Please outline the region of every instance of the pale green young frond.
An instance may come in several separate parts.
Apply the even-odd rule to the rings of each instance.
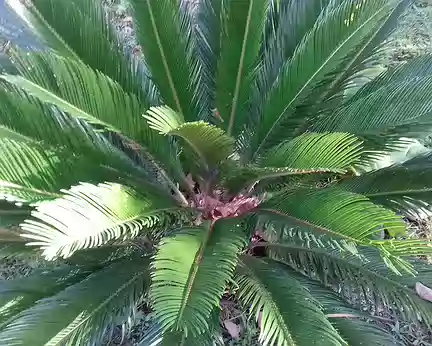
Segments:
[[[262,167],[291,167],[297,169],[317,169],[321,168],[329,171],[344,170],[357,163],[362,153],[362,143],[354,136],[347,133],[325,133],[321,134],[315,133],[307,133],[288,141],[284,142],[268,151],[261,159],[258,164]]]
[[[148,121],[150,127],[155,130],[159,131],[160,134],[176,136],[182,138],[195,153],[206,168],[213,166],[225,159],[233,153],[234,139],[226,134],[222,129],[203,121],[193,122],[184,122],[182,116],[168,107],[163,106],[161,107],[154,107],[150,108],[145,117]]]

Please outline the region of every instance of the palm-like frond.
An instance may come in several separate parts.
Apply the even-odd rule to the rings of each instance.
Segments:
[[[411,287],[407,287],[404,277],[393,273],[382,260],[378,250],[359,248],[357,254],[352,254],[347,251],[342,251],[326,244],[317,245],[312,243],[308,246],[293,245],[290,238],[286,237],[284,241],[268,244],[270,258],[287,264],[302,273],[306,273],[315,280],[319,280],[325,285],[329,285],[338,289],[342,297],[350,298],[350,294],[356,296],[363,297],[368,306],[374,310],[379,309],[388,309],[392,306],[396,307],[398,313],[409,319],[415,319],[419,316],[429,325],[432,321],[431,307],[422,301]],[[375,299],[369,299],[372,295]]]
[[[319,341],[322,345],[346,345],[342,339],[326,318],[318,303],[310,294],[295,278],[291,277],[268,262],[248,256],[242,256],[240,264],[236,274],[235,281],[239,288],[237,294],[243,304],[250,307],[251,315],[252,313],[257,321],[261,312],[261,327],[260,340],[263,345],[290,345],[315,343]]]
[[[279,76],[277,83],[272,89],[263,107],[263,113],[260,119],[260,127],[253,135],[251,153],[253,158],[269,147],[273,143],[280,141],[286,138],[281,132],[281,123],[284,130],[291,134],[305,119],[293,117],[294,110],[311,90],[323,80],[325,76],[335,70],[351,49],[361,42],[369,31],[391,10],[395,3],[386,0],[370,1],[364,6],[358,6],[357,0],[346,0],[341,2],[336,6],[330,6],[323,11],[312,28],[297,47],[293,56],[284,66]]]
[[[24,206],[20,204],[11,204],[9,200],[4,199],[0,201],[0,226],[3,230],[3,231],[7,232],[12,228],[10,227],[15,225],[21,222],[30,215],[31,208],[27,206]]]
[[[196,122],[184,122],[180,114],[167,107],[153,107],[147,113],[145,117],[148,121],[151,128],[160,132],[159,134],[176,136],[182,138],[191,148],[206,169],[217,164],[233,153],[234,139],[227,135],[224,131],[217,127],[202,121]]]
[[[245,244],[245,235],[235,220],[222,220],[211,224],[207,223],[202,227],[181,229],[162,241],[153,263],[152,283],[150,297],[157,317],[162,324],[165,331],[178,331],[187,336],[197,336],[209,329],[209,318],[215,308],[219,306],[220,299],[224,293],[226,282],[230,280],[236,266],[238,254]]]
[[[431,204],[428,176],[430,155],[420,156],[406,162],[362,175],[357,168],[412,140],[431,132],[432,58],[426,57],[381,74],[365,86],[362,79],[375,63],[397,15],[411,0],[201,0],[193,6],[189,0],[131,0],[138,39],[144,54],[126,53],[100,2],[84,0],[28,0],[23,5],[21,15],[49,49],[26,53],[13,47],[7,52],[14,67],[0,77],[0,197],[21,207],[15,215],[0,204],[0,226],[25,219],[20,228],[0,229],[0,259],[9,259],[26,248],[51,260],[61,257],[66,264],[15,282],[0,283],[0,345],[95,345],[117,323],[127,321],[130,328],[137,303],[151,310],[152,333],[143,342],[191,345],[221,344],[221,319],[227,314],[220,300],[228,294],[257,321],[261,329],[260,340],[263,345],[331,345],[390,344],[393,339],[345,301],[356,296],[373,312],[383,308],[401,317],[432,324],[432,310],[412,289],[417,280],[431,286],[431,269],[412,258],[432,254],[429,240],[407,239],[402,213],[412,213]]]
[[[63,155],[61,151],[52,151],[48,150],[34,142],[18,142],[4,138],[0,140],[0,195],[4,198],[30,203],[39,200],[50,199],[55,198],[60,196],[58,191],[63,188],[67,188],[71,185],[81,180],[86,181],[103,181],[111,178],[116,179],[116,174],[101,166],[98,169],[97,162],[83,156],[68,157]]]
[[[258,63],[258,56],[260,48],[261,35],[263,28],[268,5],[268,1],[250,0],[243,1],[227,1],[225,10],[222,14],[222,24],[223,28],[221,36],[220,56],[218,61],[216,85],[216,107],[223,121],[222,127],[226,129],[227,133],[236,135],[240,133],[247,118],[248,110],[247,102],[250,88],[252,86],[254,70]]]
[[[203,0],[195,4],[196,8],[196,24],[195,28],[196,32],[196,47],[201,65],[202,91],[203,95],[200,102],[207,107],[201,119],[207,121],[216,119],[211,119],[213,115],[212,109],[215,107],[215,96],[216,76],[218,61],[221,45],[220,35],[222,24],[222,19],[223,1]]]
[[[242,188],[251,187],[255,182],[271,179],[275,179],[284,177],[290,179],[308,175],[316,175],[320,178],[323,173],[345,173],[348,168],[358,162],[362,152],[362,144],[354,136],[344,133],[329,133],[325,134],[313,133],[306,133],[292,140],[284,142],[268,151],[263,157],[259,159],[257,165],[241,166],[234,163],[226,165],[225,180],[225,185],[232,190],[237,189],[239,192]],[[317,145],[322,148],[318,154],[314,149]]]
[[[19,71],[23,76],[4,75],[3,78],[21,88],[45,102],[51,103],[63,111],[77,118],[82,119],[93,125],[101,126],[109,130],[120,132],[139,142],[145,137],[145,123],[140,116],[145,110],[135,95],[125,92],[117,83],[107,76],[88,67],[81,62],[47,53],[22,54],[18,53],[14,58]],[[118,117],[119,114],[128,114],[129,116]],[[87,96],[92,94],[92,100]],[[33,69],[28,70],[30,64]]]
[[[391,211],[376,205],[369,201],[366,197],[339,189],[333,188],[329,188],[321,190],[316,190],[296,189],[282,193],[265,202],[258,207],[258,211],[270,212],[274,211],[285,218],[287,222],[291,220],[290,224],[304,227],[314,229],[318,232],[320,231],[325,234],[334,234],[353,241],[368,242],[371,236],[382,231],[384,227],[392,235],[405,234],[405,225],[400,217]],[[309,212],[314,209],[313,213]]]
[[[63,265],[57,268],[38,269],[29,276],[0,282],[0,291],[1,292],[0,301],[1,310],[0,317],[0,330],[2,330],[6,325],[14,320],[18,314],[34,305],[37,301],[51,295],[55,295],[69,286],[85,279],[93,270],[89,267],[82,267]]]
[[[351,306],[332,290],[319,283],[292,271],[287,268],[284,268],[288,273],[299,281],[322,306],[324,312],[332,325],[336,328],[338,332],[349,345],[356,346],[361,346],[367,344],[371,345],[384,346],[392,345],[396,343],[394,336],[389,332],[385,330],[375,323],[374,318],[367,314],[360,312]]]
[[[358,84],[358,80],[368,74],[375,66],[379,64],[382,57],[382,53],[386,48],[387,42],[395,27],[400,16],[413,1],[411,0],[402,0],[380,21],[376,25],[365,37],[361,43],[350,52],[347,59],[343,62],[339,68],[339,72],[331,76],[331,82],[321,88],[320,92],[319,101],[329,99],[342,92],[346,93],[347,89],[351,88],[350,84],[354,83]]]
[[[157,86],[165,103],[179,113],[188,121],[194,120],[198,114],[198,105],[194,93],[198,90],[200,65],[196,55],[191,37],[192,29],[187,23],[187,18],[180,10],[177,2],[168,0],[154,1],[132,0],[138,33],[138,39],[141,44],[151,75]],[[165,18],[171,18],[167,22]]]
[[[16,315],[0,327],[0,334],[2,343],[13,346],[56,344],[69,345],[92,345],[102,337],[107,327],[116,322],[115,317],[119,316],[126,319],[133,315],[136,305],[140,300],[148,284],[148,258],[133,258],[117,262],[93,273],[83,280],[68,287],[49,297],[39,300],[29,308]],[[50,328],[40,329],[40,324],[49,325]]]
[[[430,253],[431,249],[427,241],[417,240],[401,241],[393,240],[387,241],[373,240],[373,236],[384,233],[384,229],[393,236],[404,235],[406,227],[401,217],[391,211],[374,204],[364,196],[333,188],[328,188],[323,190],[293,189],[275,196],[255,209],[258,214],[271,215],[276,219],[285,220],[286,226],[297,227],[316,233],[321,233],[361,245],[376,247],[382,258],[392,270],[399,274],[403,271],[413,274],[413,267],[400,257],[417,254],[422,255]]]
[[[109,156],[111,161],[115,155],[115,151],[103,137],[93,132],[91,128],[54,108],[49,105],[45,105],[29,95],[7,83],[2,83],[0,89],[0,98],[2,105],[0,111],[1,137],[13,139],[17,141],[35,141],[57,149],[62,148],[67,148],[71,150],[75,153],[86,153],[86,155],[97,154],[98,157]],[[47,131],[51,136],[46,136]],[[120,151],[116,154],[120,155]]]
[[[281,73],[285,63],[291,58],[296,48],[301,42],[304,37],[313,27],[316,21],[323,10],[333,2],[326,0],[299,1],[293,0],[283,1],[273,0],[271,2],[265,29],[264,33],[263,54],[261,65],[259,69],[254,92],[255,108],[251,110],[256,112],[257,116],[262,112],[262,106],[273,87],[277,78]],[[333,1],[334,6],[341,1]]]
[[[61,110],[78,119],[82,119],[88,123],[127,137],[123,140],[130,146],[135,147],[138,152],[142,151],[143,156],[152,164],[162,163],[163,167],[175,176],[181,175],[181,169],[177,160],[175,150],[166,139],[155,134],[147,125],[142,115],[146,109],[135,95],[128,93],[122,89],[120,85],[107,76],[92,69],[80,62],[50,54],[16,54],[15,63],[23,77],[19,76],[6,75],[1,77],[25,90],[42,101],[56,106]],[[27,68],[28,64],[32,66],[31,72]],[[92,94],[92,98],[87,97]]]
[[[415,215],[419,209],[430,209],[432,188],[429,183],[429,173],[432,156],[428,154],[419,156],[400,164],[395,165],[345,180],[340,183],[341,188],[357,193],[363,194],[375,202],[408,215]]]
[[[114,239],[136,237],[141,231],[167,219],[167,213],[180,213],[182,209],[166,196],[157,195],[156,191],[152,192],[148,186],[146,194],[140,194],[126,187],[116,184],[105,184],[93,185],[85,183],[63,191],[64,196],[54,200],[40,203],[32,214],[37,220],[28,220],[21,226],[24,232],[23,237],[33,240],[28,245],[39,245],[43,250],[43,255],[48,259],[59,257],[68,257],[77,250],[101,246]]]
[[[371,150],[388,150],[394,148],[400,141],[400,137],[408,137],[421,139],[429,133],[431,126],[430,121],[431,105],[430,100],[432,80],[430,65],[431,57],[425,56],[414,60],[393,70],[385,72],[373,81],[367,84],[345,102],[330,115],[317,122],[312,129],[316,131],[346,131],[355,134],[361,138],[367,139],[365,147]]]
[[[3,140],[10,144],[3,144],[4,148],[10,147],[12,151],[17,150],[28,159],[23,160],[22,167],[36,159],[28,156],[33,152],[40,153],[35,157],[44,157],[58,168],[57,161],[62,160],[64,179],[67,185],[63,185],[59,188],[67,188],[71,185],[90,178],[88,167],[92,165],[97,173],[94,177],[105,171],[99,178],[103,180],[116,180],[120,173],[139,178],[146,174],[146,170],[136,164],[122,151],[116,148],[100,133],[95,132],[91,126],[70,116],[47,104],[43,104],[36,99],[10,85],[3,84],[0,88],[0,98],[2,105],[0,112],[0,134]],[[6,160],[3,174],[19,174],[20,170],[7,173],[7,166],[12,167],[18,164]],[[21,144],[28,149],[12,149]],[[71,166],[76,165],[82,169],[74,171]],[[3,153],[3,158],[7,157],[8,153]],[[22,190],[20,194],[21,196],[26,192]],[[45,165],[47,170],[51,165]],[[56,175],[56,171],[49,174]],[[10,141],[17,144],[13,146]]]
[[[362,143],[355,137],[347,133],[328,133],[324,134],[312,133],[307,133],[288,141],[284,142],[276,147],[272,148],[260,161],[260,166],[265,167],[289,167],[299,169],[313,169],[324,168],[331,171],[343,170],[356,163],[362,153]],[[312,150],[316,145],[323,148],[318,154]]]
[[[59,2],[55,0],[32,0],[26,12],[23,7],[17,12],[30,25],[34,32],[45,43],[63,56],[78,60],[108,76],[120,84],[124,90],[139,97],[140,101],[148,106],[156,99],[153,85],[140,66],[137,60],[125,56],[122,46],[117,34],[111,26],[100,2],[81,0],[75,0],[71,2]],[[69,29],[71,28],[80,28],[79,32]]]

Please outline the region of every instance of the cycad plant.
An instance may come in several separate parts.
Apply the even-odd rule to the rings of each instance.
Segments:
[[[0,87],[0,186],[4,202],[1,223],[20,223],[20,230],[1,231],[1,258],[33,251],[56,263],[51,269],[35,271],[34,275],[0,284],[0,346],[96,345],[113,325],[124,323],[125,331],[132,322],[137,306],[144,306],[160,332],[156,337],[165,345],[212,345],[222,332],[220,317],[224,301],[234,301],[259,325],[261,345],[391,345],[394,341],[365,310],[377,315],[382,311],[429,325],[432,321],[432,306],[418,297],[412,288],[417,280],[428,285],[428,267],[416,260],[432,252],[429,242],[407,238],[403,217],[428,207],[432,199],[432,158],[425,153],[401,164],[362,174],[371,163],[406,144],[404,138],[421,139],[432,131],[432,57],[424,56],[371,78],[371,73],[400,12],[410,1],[377,0],[200,0],[193,5],[183,0],[131,0],[142,54],[133,55],[125,52],[98,0],[31,0],[25,7],[16,1],[14,6],[48,48],[30,53],[13,47],[8,53],[14,67],[3,71]]]

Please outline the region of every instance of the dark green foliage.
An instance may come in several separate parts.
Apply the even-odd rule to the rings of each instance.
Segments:
[[[0,283],[0,346],[96,345],[115,324],[129,331],[139,306],[152,322],[142,346],[160,340],[160,345],[220,345],[227,300],[238,302],[251,322],[259,324],[261,345],[391,345],[395,340],[352,302],[355,295],[371,311],[383,309],[404,319],[432,325],[432,306],[419,298],[413,289],[417,280],[430,285],[431,269],[417,258],[432,253],[430,241],[409,239],[403,217],[429,209],[432,200],[431,161],[429,153],[367,174],[365,165],[406,144],[406,137],[420,140],[432,131],[432,58],[426,56],[385,72],[366,84],[360,81],[375,63],[397,18],[410,1],[400,0],[202,0],[194,8],[179,0],[130,0],[144,58],[135,58],[125,53],[99,2],[84,0],[32,0],[21,14],[48,48],[45,52],[25,52],[12,47],[9,58],[14,67],[0,76],[0,226],[21,225],[0,230],[0,260],[29,252],[66,263],[28,277]]]

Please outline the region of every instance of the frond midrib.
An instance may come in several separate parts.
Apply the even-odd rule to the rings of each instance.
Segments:
[[[177,329],[181,322],[189,300],[191,295],[192,289],[195,283],[195,279],[199,269],[204,253],[207,244],[212,234],[214,229],[213,225],[211,225],[207,233],[206,233],[204,241],[202,241],[201,245],[195,256],[194,263],[189,272],[187,285],[185,287],[183,293],[183,297],[181,307],[177,315],[176,322]]]
[[[56,193],[43,190],[35,189],[36,188],[27,187],[20,185],[2,181],[0,181],[0,192],[2,188],[4,188],[9,189],[7,188],[19,190],[25,192],[35,193],[39,195],[43,195],[52,198],[60,198],[64,196],[61,194]]]
[[[348,65],[344,67],[344,70],[339,73],[333,80],[330,85],[328,90],[332,91],[330,90],[340,81],[344,75],[346,71],[348,71],[363,52],[363,49],[369,45],[374,39],[377,35],[371,35],[371,36],[361,48],[354,56],[351,60]],[[382,29],[385,24],[386,26],[386,21],[383,21],[381,25],[377,28],[376,29],[376,34]],[[326,97],[326,95],[323,95],[322,97],[318,99],[317,103],[319,103],[323,101]],[[393,12],[395,11],[394,9]]]
[[[175,88],[174,82],[171,73],[166,57],[165,53],[158,30],[150,1],[146,1],[148,8],[151,23],[155,36],[157,45],[159,49],[162,58],[162,62],[165,70],[170,88],[179,113],[184,117],[184,114],[181,105],[179,97]]]
[[[378,279],[387,283],[391,286],[396,286],[406,294],[410,295],[414,294],[413,290],[412,290],[405,286],[397,282],[379,274],[375,271],[367,269],[365,269],[364,265],[357,265],[356,263],[348,261],[344,261],[341,257],[333,256],[325,251],[313,251],[313,249],[306,248],[302,247],[292,247],[292,248],[297,250],[301,250],[307,252],[319,253],[328,257],[337,262],[346,264],[347,263],[354,268],[360,272],[368,273],[370,275]],[[272,260],[291,267],[291,265],[289,262],[279,259],[277,255],[276,258],[272,258]],[[280,243],[275,245],[281,245]],[[289,245],[286,247],[290,247]]]
[[[230,136],[234,126],[235,118],[235,114],[237,109],[237,105],[240,92],[240,88],[242,79],[242,74],[244,65],[244,61],[246,54],[246,47],[250,29],[250,25],[251,21],[253,5],[255,0],[250,0],[247,17],[243,41],[238,70],[236,78],[236,83],[234,91],[233,100],[231,111],[230,118],[227,130],[227,134]],[[259,0],[257,1],[263,1]]]
[[[338,46],[330,55],[321,65],[315,72],[306,82],[302,87],[286,106],[268,131],[264,138],[260,142],[251,159],[255,159],[259,152],[261,148],[264,144],[274,129],[286,112],[311,82],[321,71],[327,64],[339,51],[346,43],[350,41],[352,37],[356,34],[362,29],[379,14],[381,13],[384,7],[379,11],[378,11],[367,20],[361,25],[340,44]]]
[[[371,197],[392,196],[408,196],[412,194],[419,194],[432,192],[432,188],[424,188],[426,189],[422,189],[402,190],[396,190],[384,192],[371,193],[367,193],[363,195],[367,197]]]
[[[302,219],[297,218],[293,216],[277,210],[273,209],[266,208],[262,208],[259,210],[266,212],[271,213],[294,220],[296,222],[315,229],[325,234],[330,234],[356,243],[362,245],[368,245],[368,243],[364,243],[364,242],[358,239],[355,239],[340,233],[331,230],[322,226],[320,226]]]

